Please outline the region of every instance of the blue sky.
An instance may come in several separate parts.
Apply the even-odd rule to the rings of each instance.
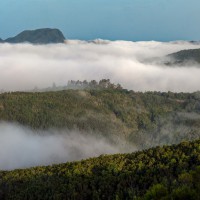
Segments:
[[[200,40],[200,0],[17,0],[0,0],[0,37],[4,39],[8,37],[13,36],[22,31],[28,29],[33,29],[45,27],[53,27],[61,29],[65,36],[70,39],[93,39],[98,38],[114,40],[131,40],[135,41],[142,40],[155,40],[159,41],[182,40]]]

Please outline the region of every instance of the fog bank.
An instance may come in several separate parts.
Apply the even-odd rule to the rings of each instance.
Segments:
[[[0,170],[9,170],[19,168],[24,168],[41,165],[48,165],[52,164],[65,162],[70,161],[74,161],[86,158],[98,156],[102,154],[110,154],[128,151],[134,151],[135,147],[125,149],[112,143],[106,138],[97,136],[76,131],[60,131],[52,130],[40,132],[36,132],[24,127],[15,124],[5,123],[0,123]]]
[[[167,43],[151,41],[150,42],[108,41],[98,40],[89,42],[79,41],[69,41],[65,44],[43,45],[19,44],[0,44],[0,89],[12,91],[33,89],[35,87],[43,88],[51,86],[54,81],[58,85],[66,85],[69,80],[87,80],[89,81],[94,79],[98,81],[104,78],[109,79],[115,83],[119,83],[125,88],[137,91],[162,91],[191,92],[199,90],[200,81],[199,77],[200,73],[200,67],[195,64],[191,64],[183,67],[178,66],[168,67],[161,64],[156,64],[153,62],[155,57],[162,57],[168,54],[176,52],[185,49],[189,49],[200,48],[200,45],[194,44],[187,42],[171,42]],[[151,62],[144,62],[150,58]]]

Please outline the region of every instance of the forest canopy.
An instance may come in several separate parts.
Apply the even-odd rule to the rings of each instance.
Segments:
[[[129,154],[103,155],[97,158],[93,158],[81,161],[43,167],[39,167],[10,171],[0,171],[0,199],[50,199],[100,199],[136,199],[140,200],[157,199],[183,199],[198,200],[200,196],[200,140],[192,142],[183,142],[178,145],[158,147],[142,151]]]

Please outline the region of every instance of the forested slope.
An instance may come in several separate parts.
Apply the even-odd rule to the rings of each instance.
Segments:
[[[200,49],[186,49],[188,50],[184,50],[168,55],[167,57],[171,60],[165,64],[172,65],[177,64],[181,66],[184,66],[185,64],[192,63],[194,64],[195,63],[199,65],[200,63]]]
[[[97,158],[93,158],[81,161],[44,167],[37,167],[28,169],[9,171],[0,171],[0,199],[49,199],[78,199],[76,200],[85,199],[154,199],[179,199],[196,200],[200,199],[200,140],[192,142],[183,142],[178,145],[159,147],[129,154],[120,154],[105,156],[103,155]]]
[[[135,144],[140,148],[149,147],[161,144],[168,144],[177,143],[183,140],[187,140],[198,139],[200,135],[200,92],[190,93],[175,93],[149,92],[143,93],[130,91],[122,89],[111,89],[96,89],[74,90],[69,90],[53,92],[22,92],[6,93],[0,94],[0,121],[16,122],[23,125],[28,126],[36,130],[47,130],[52,128],[61,129],[77,129],[84,132],[103,135],[111,138],[115,137],[124,139]]]

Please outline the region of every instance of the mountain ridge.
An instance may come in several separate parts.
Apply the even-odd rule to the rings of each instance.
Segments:
[[[185,49],[187,50],[183,50],[170,54],[166,56],[170,58],[173,60],[172,63],[177,64],[184,64],[186,62],[195,62],[199,64],[200,64],[200,49]]]
[[[52,92],[30,92],[26,93],[22,92],[8,93],[4,93],[0,95],[0,120],[3,121],[15,122],[32,128],[36,130],[47,130],[52,128],[73,130],[75,129],[87,133],[98,134],[105,136],[113,142],[119,143],[115,138],[120,138],[124,141],[134,144],[139,149],[159,145],[177,143],[183,140],[191,140],[199,138],[200,134],[200,92],[190,93],[173,93],[149,92],[143,93],[124,90],[126,89],[112,89],[106,88],[104,89],[83,89],[67,90]],[[123,146],[124,142],[119,144]]]
[[[60,43],[64,43],[65,39],[65,38],[62,32],[58,29],[54,28],[55,29],[49,28],[40,28],[42,29],[29,30],[25,30],[13,37],[8,38],[4,40],[0,39],[0,42],[15,43],[26,43],[39,44],[43,44]]]

